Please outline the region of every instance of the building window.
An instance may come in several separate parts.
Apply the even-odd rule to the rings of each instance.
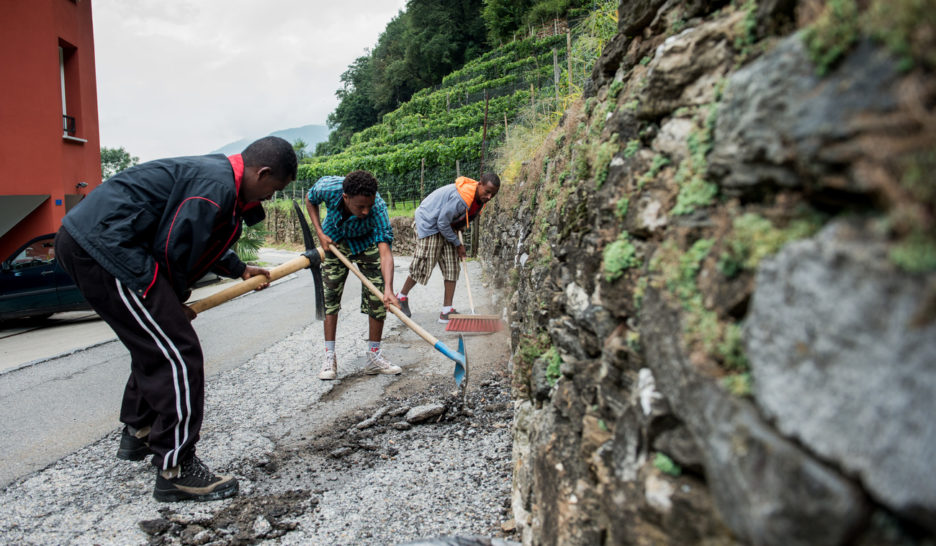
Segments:
[[[80,112],[80,92],[77,48],[60,39],[58,49],[59,57],[60,79],[62,99],[62,125],[64,138],[76,138],[81,127],[78,116]]]

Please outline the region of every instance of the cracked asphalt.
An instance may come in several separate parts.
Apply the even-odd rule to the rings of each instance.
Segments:
[[[467,397],[457,394],[452,376],[453,364],[392,316],[388,318],[383,347],[386,356],[405,370],[400,376],[365,376],[366,316],[358,311],[359,293],[350,289],[345,294],[338,329],[339,378],[327,383],[316,378],[323,348],[321,323],[313,323],[275,342],[238,367],[215,374],[206,385],[206,416],[197,452],[213,471],[237,476],[241,494],[230,500],[202,503],[158,503],[151,497],[155,471],[148,462],[128,462],[115,459],[120,427],[117,422],[109,434],[0,490],[0,534],[5,542],[23,544],[398,544],[440,537],[459,537],[463,544],[504,544],[513,540],[510,509],[512,403],[507,369],[510,350],[507,332],[465,336],[470,367]],[[435,322],[442,293],[441,277],[437,272],[426,287],[419,286],[410,294],[413,319],[450,346],[457,346],[457,338]],[[479,263],[468,264],[478,313],[500,313],[482,282]],[[409,258],[396,256],[396,285],[402,286]],[[431,416],[419,421],[415,407],[433,406]],[[467,298],[460,282],[455,304]]]

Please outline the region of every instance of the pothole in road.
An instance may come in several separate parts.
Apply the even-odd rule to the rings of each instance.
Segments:
[[[466,461],[476,462],[479,467],[465,470],[466,497],[476,494],[471,488],[484,486],[486,480],[510,483],[510,452],[509,431],[512,420],[509,380],[505,374],[493,373],[478,379],[475,388],[469,390],[466,406],[462,407],[460,399],[452,396],[450,385],[424,385],[407,396],[387,395],[364,410],[357,407],[335,415],[334,419],[303,432],[301,441],[294,441],[288,446],[279,446],[268,462],[258,466],[251,479],[254,491],[264,491],[265,495],[242,495],[213,515],[185,515],[184,509],[163,508],[159,519],[140,522],[140,527],[150,535],[150,544],[203,544],[218,541],[228,544],[250,544],[283,536],[297,528],[299,520],[319,526],[321,503],[336,496],[329,491],[346,491],[346,487],[354,488],[361,472],[393,464],[404,455],[432,453],[427,447],[444,442],[455,442]],[[508,520],[509,492],[504,490],[483,516],[487,522]],[[409,424],[404,417],[410,409],[435,404],[443,406],[441,412],[422,422]],[[330,397],[317,411],[335,410],[344,406],[337,399],[368,376],[355,377]],[[434,461],[431,454],[419,467],[424,472],[453,472],[443,461]],[[471,453],[481,437],[498,438],[499,449]],[[498,527],[489,525],[477,530],[488,535]],[[408,388],[396,391],[402,395]]]

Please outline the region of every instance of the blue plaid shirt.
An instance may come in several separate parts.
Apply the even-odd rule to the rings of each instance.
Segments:
[[[375,202],[367,217],[360,219],[353,215],[343,218],[342,212],[343,176],[326,176],[319,179],[308,192],[308,199],[314,207],[325,202],[327,212],[322,224],[323,232],[335,242],[346,241],[352,255],[357,254],[380,242],[385,242],[392,246],[393,233],[386,204],[378,193],[375,197]]]

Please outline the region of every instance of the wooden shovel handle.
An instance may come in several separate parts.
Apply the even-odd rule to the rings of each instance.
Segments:
[[[429,343],[435,347],[439,340],[407,316],[397,307],[389,304],[387,308],[412,330]],[[372,282],[368,279],[338,250],[333,243],[329,249],[349,270],[355,274],[370,291],[374,295],[379,299],[383,300],[383,295]]]
[[[302,269],[309,267],[310,261],[306,256],[299,256],[270,270],[270,277],[259,275],[252,277],[193,303],[189,306],[195,313],[200,313],[253,290],[263,283],[272,282]],[[319,254],[324,256],[324,251],[318,247]]]

